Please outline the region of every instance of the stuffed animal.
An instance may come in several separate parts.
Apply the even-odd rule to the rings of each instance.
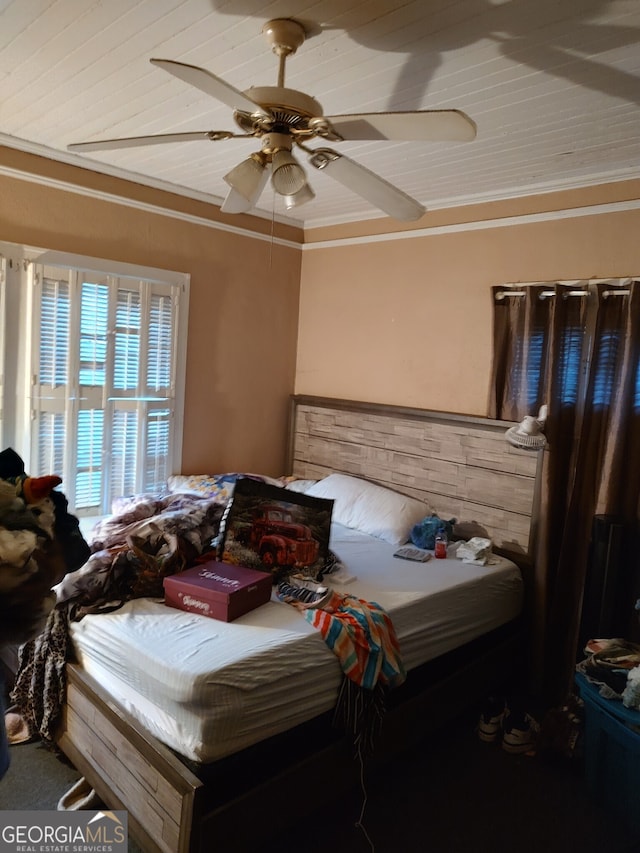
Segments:
[[[59,582],[68,570],[60,544],[55,535],[56,513],[52,492],[62,481],[59,476],[29,477],[23,471],[11,474],[0,480],[0,642],[23,642],[38,633],[43,627],[56,599],[52,587]]]

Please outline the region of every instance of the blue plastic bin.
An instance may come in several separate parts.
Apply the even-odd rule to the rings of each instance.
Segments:
[[[640,711],[628,709],[618,700],[606,699],[600,695],[597,687],[581,674],[576,673],[576,682],[585,709],[584,754],[586,780],[591,794],[618,816],[634,835],[640,836]]]

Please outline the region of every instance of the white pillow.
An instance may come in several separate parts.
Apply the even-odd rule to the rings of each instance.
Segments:
[[[428,504],[357,477],[335,473],[324,478],[305,491],[308,495],[334,499],[332,520],[344,526],[364,532],[382,539],[394,545],[400,545],[408,541],[412,527],[432,512]]]

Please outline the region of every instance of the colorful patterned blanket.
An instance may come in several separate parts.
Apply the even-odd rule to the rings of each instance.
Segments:
[[[338,658],[344,675],[334,714],[334,724],[343,728],[351,735],[355,751],[360,757],[372,752],[381,729],[386,711],[386,698],[389,690],[399,686],[405,681],[406,675],[395,630],[388,614],[378,603],[365,601],[354,596],[333,591],[316,606],[300,607],[307,621],[317,628],[328,646]]]
[[[306,609],[305,619],[319,630],[325,641],[336,655],[346,676],[360,687],[371,690],[379,683],[393,688],[403,683],[406,677],[400,654],[399,645],[391,619],[385,610],[377,603],[364,601],[352,595],[333,592],[330,598],[322,604],[322,609]]]

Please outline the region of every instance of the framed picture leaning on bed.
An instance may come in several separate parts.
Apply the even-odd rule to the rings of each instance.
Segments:
[[[315,579],[321,576],[328,559],[333,500],[310,496],[249,478],[239,478],[221,524],[221,531],[218,551],[219,559],[225,562],[272,572],[274,584],[293,574],[300,574]]]

